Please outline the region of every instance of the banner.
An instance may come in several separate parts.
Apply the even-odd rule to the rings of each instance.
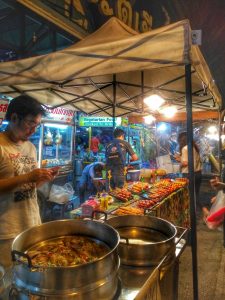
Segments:
[[[72,110],[61,108],[57,108],[53,109],[48,109],[48,113],[47,113],[46,117],[43,117],[44,120],[53,120],[58,122],[62,122],[71,123],[73,120],[74,115],[74,111]]]
[[[81,116],[79,119],[79,126],[92,127],[113,127],[113,118],[111,117],[87,117]],[[121,123],[121,118],[115,118],[116,120],[115,119],[116,126],[119,126]]]
[[[9,102],[6,100],[0,99],[0,125],[1,125],[5,117],[6,112],[8,107]]]

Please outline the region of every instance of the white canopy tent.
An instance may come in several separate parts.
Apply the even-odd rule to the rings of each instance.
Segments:
[[[191,44],[191,30],[187,19],[146,33],[139,34],[128,27],[114,16],[98,30],[81,41],[61,51],[36,57],[15,61],[0,63],[0,93],[13,97],[23,93],[30,95],[47,105],[55,107],[60,106],[69,106],[75,110],[79,110],[92,115],[120,116],[132,113],[147,113],[147,109],[143,105],[143,96],[155,92],[159,93],[169,102],[177,106],[180,111],[185,110],[185,77],[184,66],[191,63],[192,81],[192,104],[193,110],[201,110],[216,109],[216,104],[221,105],[221,98],[205,61],[198,47]]]

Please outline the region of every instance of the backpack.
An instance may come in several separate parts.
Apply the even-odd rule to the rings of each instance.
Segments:
[[[125,160],[122,151],[120,143],[118,140],[114,139],[110,144],[108,148],[106,150],[106,164],[107,166],[111,166],[120,165],[125,166]]]

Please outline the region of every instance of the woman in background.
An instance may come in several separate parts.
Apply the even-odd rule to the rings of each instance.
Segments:
[[[202,178],[201,165],[200,152],[198,147],[196,143],[193,140],[193,152],[194,168],[195,192],[196,202],[197,204],[200,208],[203,214],[203,220],[205,221],[206,217],[207,217],[209,212],[208,208],[204,206],[204,205],[200,200],[199,194]],[[188,167],[188,155],[187,136],[187,132],[181,132],[178,137],[178,141],[180,152],[180,157],[176,156],[176,159],[181,162],[180,163],[181,173],[182,173],[184,177],[188,177],[189,172]]]

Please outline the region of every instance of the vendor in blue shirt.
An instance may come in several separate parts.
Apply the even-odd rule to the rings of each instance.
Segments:
[[[125,178],[124,172],[124,168],[126,164],[126,154],[128,153],[131,158],[131,161],[135,161],[138,160],[138,156],[135,153],[131,146],[128,142],[124,140],[125,136],[125,132],[120,128],[116,128],[113,133],[114,137],[114,138],[111,142],[106,145],[106,165],[107,175],[108,177],[108,172],[111,171],[111,178],[109,183],[107,179],[107,189],[109,189],[109,184],[112,189],[118,188],[122,188],[124,186]]]
[[[95,162],[88,165],[83,169],[82,174],[79,185],[79,192],[80,204],[81,204],[86,200],[87,200],[89,196],[94,195],[98,192],[97,191],[96,185],[94,181],[94,178],[101,178],[102,176],[102,171],[104,168],[104,163],[100,162]]]

